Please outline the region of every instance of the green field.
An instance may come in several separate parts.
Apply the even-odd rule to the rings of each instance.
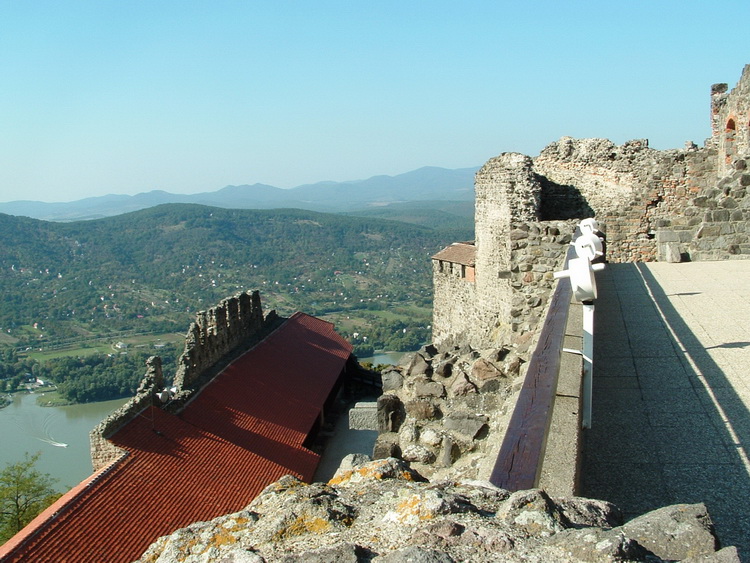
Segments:
[[[73,344],[52,349],[33,349],[25,351],[20,355],[25,356],[40,362],[55,358],[68,357],[84,357],[99,354],[116,354],[125,353],[128,349],[137,348],[135,349],[153,348],[154,355],[158,355],[159,346],[165,344],[175,344],[179,346],[184,343],[185,335],[176,333],[137,335],[124,337],[116,341],[106,340],[102,338],[98,338],[92,341],[84,341]],[[118,343],[125,343],[127,348],[117,348]]]

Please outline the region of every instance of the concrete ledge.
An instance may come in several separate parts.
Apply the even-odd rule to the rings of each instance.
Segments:
[[[378,430],[377,415],[377,402],[357,402],[353,408],[349,410],[349,429],[360,430]]]
[[[581,413],[581,398],[583,362],[581,355],[568,352],[562,352],[558,385],[539,483],[539,487],[544,489],[552,496],[572,496],[578,494],[582,444]],[[573,302],[570,306],[564,341],[564,348],[575,350],[582,350],[582,304]]]

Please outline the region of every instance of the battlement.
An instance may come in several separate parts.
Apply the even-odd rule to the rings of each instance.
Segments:
[[[146,372],[134,397],[106,418],[90,432],[92,466],[97,470],[122,456],[123,452],[107,438],[147,408],[155,406],[174,412],[182,408],[193,395],[235,357],[237,351],[244,351],[263,336],[278,318],[273,310],[264,318],[259,291],[241,293],[221,301],[217,306],[198,313],[187,333],[184,352],[178,360],[177,370],[170,385],[165,382],[160,358],[155,356],[147,360]],[[157,398],[156,394],[166,390],[170,399],[162,404]]]

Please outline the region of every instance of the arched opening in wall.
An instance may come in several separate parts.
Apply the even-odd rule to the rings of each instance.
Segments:
[[[724,155],[726,164],[731,164],[733,162],[735,155],[736,125],[736,124],[734,119],[730,118],[727,122],[725,130],[724,145]]]
[[[575,186],[558,184],[543,176],[539,176],[541,187],[539,210],[539,219],[543,221],[577,219],[592,217],[596,214],[582,193]]]

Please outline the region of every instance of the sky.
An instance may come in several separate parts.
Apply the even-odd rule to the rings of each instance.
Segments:
[[[346,181],[407,172],[425,166],[456,168],[480,166],[491,157],[510,150],[533,156],[562,136],[608,138],[617,143],[644,137],[656,149],[681,148],[688,139],[700,145],[710,135],[709,96],[711,83],[726,82],[733,87],[750,58],[749,1],[635,0],[628,2],[585,1],[301,0],[143,0],[0,0],[0,200],[71,201],[93,196],[163,190],[174,193],[211,192],[228,185],[263,183],[284,188],[321,181]]]

